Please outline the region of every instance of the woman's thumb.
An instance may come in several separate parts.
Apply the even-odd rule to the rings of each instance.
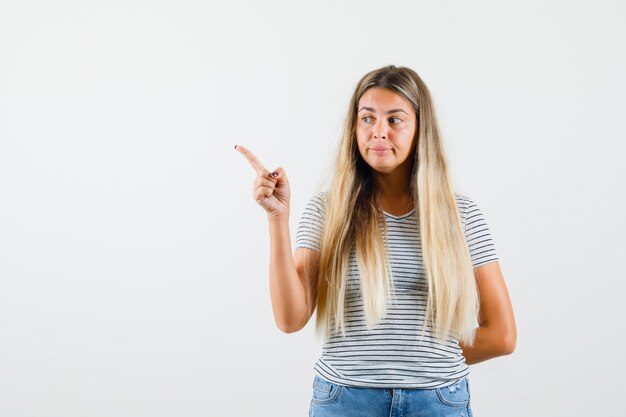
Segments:
[[[274,179],[286,181],[286,175],[284,169],[281,167],[277,168],[271,172],[270,176]]]
[[[285,172],[281,167],[277,168],[269,175],[274,179],[283,177],[285,176]]]

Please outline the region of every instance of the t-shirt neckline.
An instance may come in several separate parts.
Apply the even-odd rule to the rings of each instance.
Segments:
[[[413,208],[413,209],[406,213],[398,216],[390,214],[383,210],[383,212],[385,215],[390,217],[396,220],[402,219],[411,215],[415,212],[415,208]]]

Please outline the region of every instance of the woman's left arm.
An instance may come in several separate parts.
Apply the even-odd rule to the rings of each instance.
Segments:
[[[467,365],[478,363],[496,357],[511,354],[515,349],[517,333],[513,310],[504,279],[498,262],[494,261],[474,268],[480,302],[479,325],[477,329],[473,346],[467,346],[460,343]]]

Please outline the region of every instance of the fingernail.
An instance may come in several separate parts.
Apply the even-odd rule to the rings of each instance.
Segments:
[[[271,175],[273,177],[277,177],[278,176],[278,172],[272,172]]]

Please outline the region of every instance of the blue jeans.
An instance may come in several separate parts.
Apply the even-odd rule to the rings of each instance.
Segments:
[[[425,389],[387,388],[367,388],[342,386],[329,381],[316,374],[313,383],[313,394],[310,405],[309,417],[443,417],[447,416],[462,417],[473,417],[470,405],[470,394],[468,377],[464,377],[455,384],[441,388]]]

